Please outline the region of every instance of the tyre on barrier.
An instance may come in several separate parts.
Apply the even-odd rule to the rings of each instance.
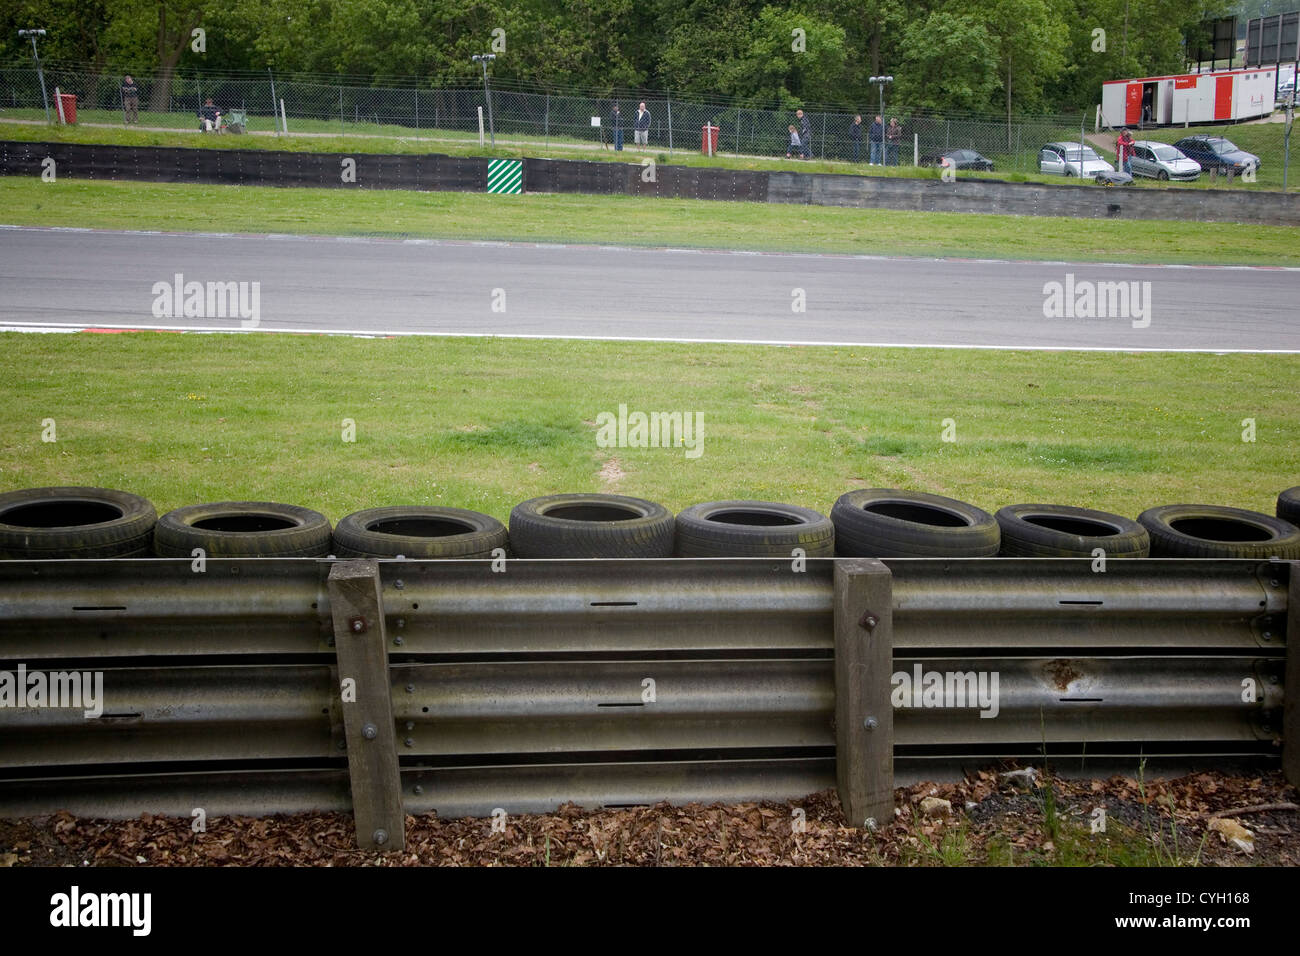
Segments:
[[[674,524],[672,513],[662,505],[638,498],[618,495],[570,493],[537,497],[520,503],[512,509],[509,519],[509,539],[513,553],[520,558],[636,558],[669,557],[673,552]]]
[[[157,516],[154,506],[145,498],[125,492],[97,487],[65,486],[19,490],[0,494],[0,559],[102,558],[150,556],[152,536]]]
[[[1050,504],[1019,504],[1002,507],[994,516],[999,526],[1001,539],[1000,554],[1004,556],[1025,557],[1092,557],[1099,548],[1107,558],[1138,558],[1147,556],[1150,549],[1149,534],[1142,525],[1127,517],[1090,509]]]
[[[269,502],[220,502],[187,506],[166,513],[158,519],[154,536],[154,552],[161,557],[191,557],[195,548],[202,549],[208,557],[320,557],[328,554],[331,541],[331,525],[323,514],[303,507]]]
[[[1278,496],[1276,506],[1276,516],[1293,524],[1300,526],[1300,485],[1281,492]]]
[[[389,506],[355,512],[339,520],[333,531],[334,554],[339,557],[405,557],[415,559],[468,559],[491,558],[494,550],[507,548],[507,532],[505,526],[494,517],[467,509],[432,506]]]
[[[727,500],[693,505],[679,513],[676,520],[676,555],[680,557],[773,557],[790,558],[795,548],[803,549],[806,557],[834,557],[835,529],[829,518],[810,508],[773,502],[746,500]]]
[[[1187,504],[1173,504],[1146,509],[1137,519],[1150,533],[1152,557],[1235,558],[1300,558],[1300,528],[1278,517],[1248,510],[1222,506]]]
[[[988,557],[998,554],[1000,546],[1000,529],[994,517],[978,507],[945,496],[895,489],[863,489],[845,493],[835,503],[830,514],[836,530],[837,555],[848,557]]]

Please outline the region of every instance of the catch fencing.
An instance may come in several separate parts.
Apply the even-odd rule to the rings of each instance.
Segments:
[[[97,817],[263,814],[308,810],[352,810],[361,846],[401,847],[404,814],[435,811],[443,818],[546,811],[570,801],[588,806],[788,799],[836,786],[848,819],[859,826],[892,814],[895,770],[918,777],[1005,760],[1040,761],[1085,770],[1144,760],[1281,763],[1292,783],[1300,781],[1300,561],[1115,559],[1099,572],[1088,559],[833,559],[713,559],[504,561],[249,559],[0,562],[0,686],[17,671],[102,674],[98,717],[70,707],[0,706],[0,816],[27,816],[60,810]]]
[[[481,82],[432,90],[408,80],[382,86],[361,79],[273,74],[267,73],[174,74],[169,81],[136,74],[140,127],[198,130],[198,112],[209,97],[220,110],[240,109],[249,115],[251,132],[276,132],[281,99],[290,132],[297,134],[414,138],[437,142],[478,142],[480,108],[486,137],[501,145],[524,146],[538,154],[613,148],[620,133],[624,149],[652,155],[701,152],[704,126],[717,126],[719,154],[784,158],[790,150],[789,126],[803,127],[794,109],[776,109],[723,98],[690,96],[663,92],[548,90],[490,83],[487,94]],[[1000,116],[957,111],[935,112],[887,102],[883,125],[895,117],[901,125],[896,138],[886,137],[890,164],[908,165],[951,149],[974,149],[993,161],[999,171],[1037,172],[1038,151],[1047,141],[1078,141],[1084,121],[1091,127],[1095,116]],[[808,159],[867,163],[870,159],[870,127],[880,107],[875,102],[854,107],[809,105],[804,109],[812,141],[803,147]],[[77,96],[79,122],[123,124],[122,78],[75,65],[46,64],[44,71],[48,96],[57,88]],[[29,62],[0,67],[0,116],[33,119],[45,117],[38,73]],[[639,104],[645,102],[649,116],[645,147],[636,145],[634,136]],[[857,146],[852,131],[855,114],[863,116]]]

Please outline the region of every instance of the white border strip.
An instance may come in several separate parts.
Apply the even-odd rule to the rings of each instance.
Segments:
[[[926,349],[1055,352],[1236,354],[1300,354],[1300,349],[1206,348],[1161,348],[1157,347],[1006,344],[952,344],[893,342],[661,337],[646,336],[642,337],[598,335],[455,331],[365,330],[322,328],[307,329],[258,327],[251,329],[228,327],[119,324],[75,324],[0,322],[0,332],[134,332],[157,331],[205,334],[255,334],[259,333],[339,336],[361,338],[388,338],[411,337],[595,341],[646,343],[745,345],[791,347]]]

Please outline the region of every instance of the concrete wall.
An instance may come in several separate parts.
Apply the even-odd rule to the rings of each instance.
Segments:
[[[935,177],[901,178],[699,168],[657,164],[652,181],[641,164],[573,160],[525,159],[523,182],[526,191],[789,203],[880,209],[1020,215],[1300,225],[1300,195],[1232,189],[1100,187],[1091,183],[1032,184],[970,179],[947,183]],[[40,175],[44,157],[54,158],[59,176],[95,179],[289,186],[478,191],[486,190],[488,159],[439,155],[330,154],[283,151],[104,146],[58,143],[0,142],[0,175]],[[356,160],[356,184],[342,182],[341,172],[344,158]]]

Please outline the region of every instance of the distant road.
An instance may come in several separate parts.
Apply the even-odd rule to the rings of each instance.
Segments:
[[[1136,350],[1300,351],[1300,269],[1115,265],[754,253],[545,244],[129,232],[4,226],[0,231],[0,326],[7,328],[160,328],[240,330],[239,317],[153,315],[158,284],[235,282],[257,283],[258,331],[381,334],[441,334],[817,344]],[[1091,283],[1121,283],[1138,294],[1127,317],[1046,317],[1044,288],[1056,282],[1079,298]]]

